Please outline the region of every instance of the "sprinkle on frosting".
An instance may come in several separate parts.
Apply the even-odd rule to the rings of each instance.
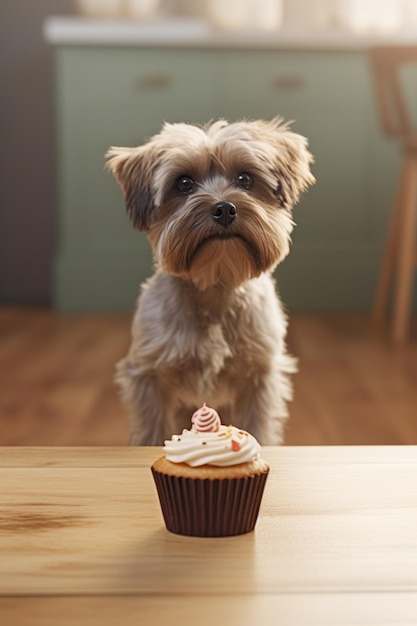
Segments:
[[[259,458],[260,452],[260,446],[256,439],[247,432],[231,425],[227,426],[222,425],[218,413],[205,404],[192,415],[192,426],[191,430],[184,429],[181,435],[173,435],[171,439],[165,441],[164,450],[167,460],[176,463],[185,463],[193,467],[204,465],[229,466],[253,461]],[[204,438],[195,436],[204,433]]]

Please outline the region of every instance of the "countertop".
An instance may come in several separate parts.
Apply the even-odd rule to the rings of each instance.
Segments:
[[[158,624],[252,626],[359,625],[416,624],[417,606],[417,446],[353,447],[264,447],[262,454],[271,468],[255,532],[240,536],[214,539],[191,538],[172,534],[165,529],[150,469],[151,462],[161,454],[161,448],[0,448],[0,613],[3,624],[24,626],[99,625],[145,626]]]
[[[417,44],[417,30],[406,31],[390,35],[358,35],[342,30],[306,30],[283,27],[273,33],[253,30],[236,32],[215,29],[207,21],[192,19],[164,19],[142,22],[131,20],[103,20],[78,17],[58,17],[50,16],[44,23],[44,36],[49,43],[57,45],[77,45],[165,47],[231,49],[246,49],[336,50],[365,50],[374,45]]]

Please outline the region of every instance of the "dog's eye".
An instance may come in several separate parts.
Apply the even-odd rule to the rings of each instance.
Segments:
[[[176,187],[179,192],[186,194],[192,192],[194,188],[194,181],[191,177],[187,176],[181,176],[177,179],[176,183]]]
[[[252,188],[253,186],[253,178],[250,174],[246,172],[241,172],[243,173],[239,173],[236,179],[237,184],[242,188],[248,190]]]

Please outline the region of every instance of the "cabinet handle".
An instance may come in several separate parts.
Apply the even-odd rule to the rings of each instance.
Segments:
[[[307,86],[307,80],[305,76],[296,74],[285,74],[280,76],[273,80],[272,85],[273,89],[280,90],[289,90],[302,89]]]
[[[137,80],[138,87],[145,89],[163,89],[169,87],[172,83],[172,79],[169,74],[148,74],[141,77]]]

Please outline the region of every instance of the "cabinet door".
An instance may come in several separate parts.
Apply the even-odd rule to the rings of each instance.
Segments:
[[[365,54],[360,53],[278,52],[251,51],[247,52],[231,52],[219,66],[218,90],[225,95],[217,113],[230,119],[245,118],[270,118],[277,114],[294,121],[293,130],[307,136],[315,159],[313,170],[318,182],[304,196],[293,212],[297,226],[293,235],[293,246],[289,258],[276,270],[280,288],[288,307],[302,309],[369,309],[381,247],[381,220],[384,224],[392,195],[397,163],[395,148],[387,146],[380,134],[370,75]]]
[[[210,56],[202,51],[193,51],[146,49],[63,48],[58,50],[57,65],[60,178],[60,243],[56,267],[55,302],[60,309],[132,309],[139,283],[152,273],[152,257],[146,235],[133,230],[126,215],[121,191],[112,175],[104,170],[104,154],[111,145],[133,146],[144,142],[149,136],[158,131],[163,121],[178,121],[203,122],[213,116],[212,93],[211,87],[213,66]]]

